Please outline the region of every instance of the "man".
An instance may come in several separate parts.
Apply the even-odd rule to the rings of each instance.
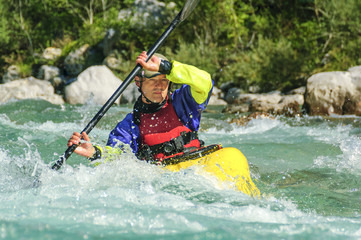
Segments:
[[[180,63],[176,61],[169,62],[165,57],[159,54],[154,54],[150,60],[146,62],[147,56],[147,52],[142,52],[137,58],[136,63],[139,63],[143,68],[135,78],[136,85],[137,85],[141,94],[134,106],[133,112],[128,114],[110,133],[106,148],[93,146],[87,134],[74,132],[68,142],[68,147],[74,144],[80,144],[74,152],[91,160],[94,160],[114,154],[121,154],[124,144],[128,144],[139,159],[151,161],[160,161],[189,151],[200,147],[204,144],[198,138],[197,132],[199,128],[201,116],[201,112],[206,108],[213,88],[213,82],[209,73],[192,66]],[[183,85],[170,95],[169,89],[169,82]],[[86,141],[81,143],[81,137]]]

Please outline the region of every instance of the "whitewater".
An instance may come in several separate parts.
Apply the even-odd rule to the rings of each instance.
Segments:
[[[206,145],[219,143],[226,147],[234,147],[242,151],[248,160],[252,177],[262,194],[261,199],[255,199],[233,189],[227,184],[221,184],[212,176],[200,174],[200,165],[178,172],[171,172],[138,160],[131,154],[124,154],[116,161],[105,163],[95,167],[84,158],[73,154],[58,172],[50,167],[65,152],[67,140],[74,131],[81,131],[101,107],[93,104],[81,105],[55,105],[39,100],[10,101],[0,106],[0,239],[361,239],[361,138],[360,117],[352,116],[311,117],[305,116],[292,118],[281,116],[253,119],[247,125],[241,126],[229,122],[240,115],[221,113],[221,107],[209,106],[209,111],[203,114],[199,135]],[[109,132],[133,107],[129,105],[113,106],[89,135],[93,143],[105,145]]]

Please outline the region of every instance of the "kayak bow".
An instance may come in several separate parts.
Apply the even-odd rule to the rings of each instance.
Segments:
[[[250,196],[255,197],[260,197],[260,192],[252,180],[250,174],[248,163],[246,157],[238,149],[231,147],[223,148],[219,147],[218,149],[214,148],[216,150],[209,152],[204,153],[206,154],[198,153],[199,157],[192,160],[180,161],[165,166],[166,169],[173,171],[179,171],[190,167],[196,165],[202,166],[204,170],[212,175],[217,177],[221,182],[232,183],[236,189]],[[214,146],[219,146],[217,145],[211,145]]]

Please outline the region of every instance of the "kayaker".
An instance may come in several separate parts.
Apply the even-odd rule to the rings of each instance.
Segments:
[[[213,88],[213,84],[210,74],[193,66],[188,65],[175,61],[170,62],[167,58],[160,54],[154,54],[150,60],[146,62],[147,56],[147,52],[142,52],[136,60],[143,68],[135,78],[135,82],[141,94],[136,102],[132,113],[127,114],[125,118],[110,132],[108,141],[105,147],[96,146],[91,143],[88,135],[84,132],[82,135],[75,131],[68,141],[68,147],[74,144],[80,144],[74,152],[80,155],[88,158],[92,161],[104,157],[106,158],[114,154],[120,154],[124,149],[124,144],[128,144],[139,159],[161,161],[167,158],[202,147],[203,143],[198,137],[197,132],[199,128],[202,111],[206,108]],[[172,93],[169,92],[170,82],[183,85]],[[81,136],[85,140],[81,142]]]

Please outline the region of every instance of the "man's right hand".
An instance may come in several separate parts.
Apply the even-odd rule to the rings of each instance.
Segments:
[[[152,56],[147,63],[146,60],[148,56],[146,51],[143,51],[137,58],[136,63],[139,63],[143,68],[147,70],[152,71],[158,72],[161,60],[157,56],[153,55]]]
[[[95,150],[90,140],[89,136],[84,132],[81,134],[75,131],[68,141],[67,146],[69,147],[75,144],[75,145],[79,145],[75,150],[74,152],[79,155],[89,158],[92,157],[95,152]],[[84,141],[82,143],[82,139],[83,137]]]

